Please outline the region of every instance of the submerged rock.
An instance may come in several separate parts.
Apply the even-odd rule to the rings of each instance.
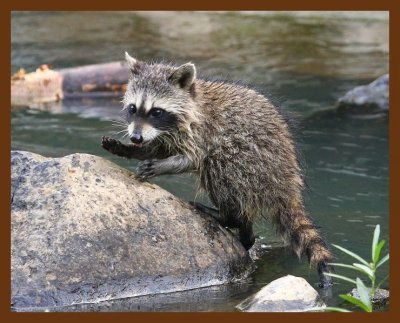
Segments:
[[[237,308],[243,311],[250,312],[294,312],[317,311],[323,310],[326,306],[321,299],[318,293],[304,278],[287,275],[271,282],[254,295],[248,298],[238,305]]]
[[[241,277],[249,271],[251,260],[239,241],[212,219],[199,213],[187,204],[154,184],[138,182],[132,173],[102,158],[85,154],[75,154],[59,158],[47,158],[28,152],[13,151],[11,155],[12,175],[12,197],[11,204],[12,226],[11,276],[12,280],[12,305],[15,310],[52,307],[168,292],[179,291],[225,283]]]
[[[388,110],[389,108],[389,74],[385,74],[377,79],[371,83],[367,85],[357,87],[351,90],[338,100],[339,107],[354,106],[370,106],[377,107],[381,109]]]
[[[374,295],[375,296],[371,297],[371,302],[376,305],[381,306],[386,304],[389,300],[389,291],[384,289],[380,289],[380,288],[376,290]],[[360,296],[357,289],[355,288],[348,294],[356,298],[360,299]]]

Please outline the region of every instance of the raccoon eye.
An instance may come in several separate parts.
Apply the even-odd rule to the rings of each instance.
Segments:
[[[151,109],[149,114],[151,115],[149,116],[156,117],[160,117],[163,113],[165,111],[159,108],[154,108],[152,109]]]
[[[129,104],[128,107],[128,109],[127,107],[129,113],[132,114],[136,113],[137,109],[135,105],[133,104]]]

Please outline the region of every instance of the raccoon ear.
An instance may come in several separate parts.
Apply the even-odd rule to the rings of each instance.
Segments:
[[[172,84],[181,88],[185,90],[189,90],[190,87],[193,83],[196,77],[196,69],[194,64],[190,63],[186,63],[186,64],[180,66],[169,76],[168,81]]]
[[[129,55],[128,52],[125,52],[125,59],[129,68],[130,68],[131,72],[135,74],[138,72],[139,66],[140,65],[138,61],[134,58]]]

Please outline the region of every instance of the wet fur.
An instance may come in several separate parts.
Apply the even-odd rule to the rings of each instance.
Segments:
[[[132,78],[129,82],[124,101],[125,106],[132,101],[136,93],[160,99],[164,105],[159,107],[174,116],[174,127],[170,128],[142,148],[121,148],[123,145],[120,143],[110,143],[114,139],[103,139],[103,147],[118,155],[124,155],[129,158],[148,159],[140,165],[138,171],[140,178],[145,179],[166,173],[181,173],[186,171],[195,171],[198,177],[200,187],[206,191],[213,203],[219,209],[218,219],[223,224],[239,228],[240,239],[247,250],[255,243],[251,224],[258,218],[262,216],[270,218],[276,226],[278,232],[299,257],[306,255],[312,265],[315,265],[320,273],[322,284],[330,285],[330,280],[321,273],[329,271],[327,264],[333,258],[316,225],[306,212],[303,199],[304,181],[294,140],[287,121],[277,107],[269,99],[248,87],[221,82],[194,79],[189,83],[184,78],[180,84],[180,78],[187,77],[184,69],[171,81],[171,77],[179,68],[170,65],[157,64],[149,65],[142,62],[131,61]],[[116,147],[122,145],[119,149],[126,150],[123,154]]]

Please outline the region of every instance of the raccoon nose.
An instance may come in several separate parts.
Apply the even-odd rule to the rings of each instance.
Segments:
[[[135,133],[130,137],[130,139],[131,141],[136,144],[139,144],[143,142],[143,138],[141,134]]]

